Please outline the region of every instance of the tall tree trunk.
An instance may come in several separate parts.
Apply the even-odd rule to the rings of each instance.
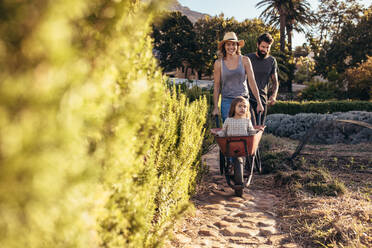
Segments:
[[[203,73],[201,69],[199,69],[198,71],[197,69],[198,80],[201,80],[202,78],[202,73]]]
[[[285,33],[286,23],[286,19],[285,10],[284,12],[283,7],[281,7],[279,12],[280,14],[280,51],[284,53],[285,51]]]
[[[201,71],[200,71],[196,69],[196,78],[197,80],[201,80]]]
[[[291,54],[292,52],[292,41],[293,29],[292,25],[287,25],[286,29],[287,31],[287,35],[288,45],[287,43],[288,50]]]
[[[292,49],[292,38],[293,28],[292,24],[288,23],[286,26],[286,30],[288,43],[287,45],[288,51],[289,56],[291,57],[293,56]],[[292,92],[292,83],[294,79],[295,64],[290,64],[289,69],[288,77],[288,81],[286,82],[287,86],[288,92]]]

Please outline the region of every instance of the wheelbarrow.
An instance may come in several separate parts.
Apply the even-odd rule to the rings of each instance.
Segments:
[[[255,134],[250,136],[240,136],[220,137],[216,135],[212,132],[218,145],[220,149],[220,171],[222,176],[224,174],[228,185],[235,191],[235,195],[241,197],[243,194],[244,187],[248,187],[250,185],[252,178],[255,164],[255,160],[256,152],[260,142],[263,133],[262,129]],[[211,129],[215,132],[221,130],[221,128]],[[265,126],[254,126],[256,129]],[[216,122],[219,120],[217,118]]]

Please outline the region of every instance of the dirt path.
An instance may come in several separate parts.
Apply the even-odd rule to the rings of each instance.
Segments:
[[[244,190],[244,194],[242,198],[234,196],[233,190],[227,186],[225,179],[219,174],[218,149],[216,146],[212,151],[202,157],[209,168],[209,175],[204,179],[203,188],[193,200],[196,207],[195,215],[191,217],[187,217],[182,224],[178,225],[174,234],[174,239],[170,244],[166,245],[167,248],[176,247],[194,248],[203,247],[227,248],[254,247],[264,248],[269,247],[281,247],[285,248],[298,247],[287,234],[281,232],[279,228],[279,222],[273,210],[279,199],[272,186],[271,178],[255,174],[253,178],[253,185]]]

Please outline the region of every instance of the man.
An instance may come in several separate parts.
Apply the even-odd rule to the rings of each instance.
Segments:
[[[273,39],[271,35],[267,33],[265,33],[258,37],[257,42],[257,50],[255,53],[251,53],[247,55],[251,61],[257,85],[259,92],[260,98],[264,108],[264,115],[262,121],[266,120],[267,109],[267,105],[271,105],[275,104],[279,86],[277,71],[278,70],[277,65],[276,59],[269,54]],[[256,110],[257,105],[257,101],[253,94],[252,95],[250,90],[250,100],[253,123],[257,123],[258,114]],[[273,92],[269,99],[267,99],[268,95],[268,85],[271,78],[273,85]]]

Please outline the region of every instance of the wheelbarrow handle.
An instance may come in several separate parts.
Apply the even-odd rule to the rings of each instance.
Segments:
[[[215,121],[217,129],[218,128],[220,128],[219,116],[217,115],[213,116],[215,117]]]
[[[262,125],[261,121],[262,113],[263,112],[259,112],[258,116],[258,120],[257,125]]]

